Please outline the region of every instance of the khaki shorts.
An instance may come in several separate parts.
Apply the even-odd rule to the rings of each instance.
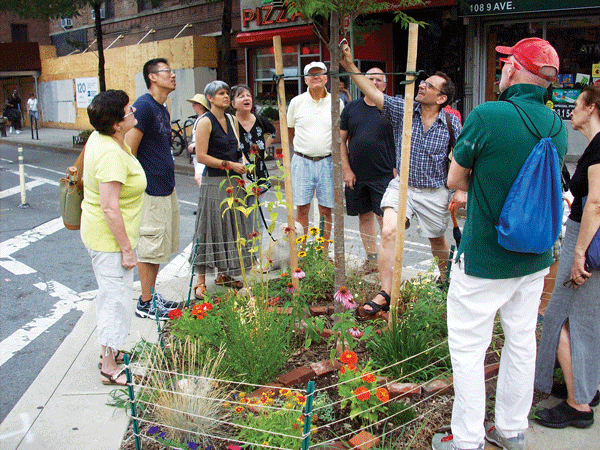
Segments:
[[[170,196],[151,196],[144,192],[143,199],[144,203],[142,211],[140,231],[137,249],[138,261],[144,263],[160,264],[169,262],[172,253],[178,252],[179,248],[179,208],[175,189]]]
[[[448,208],[450,197],[450,192],[446,187],[436,188],[414,188],[409,186],[407,193],[406,218],[410,221],[416,215],[422,236],[426,238],[436,238],[444,235],[449,223],[450,215]],[[398,207],[399,178],[397,177],[391,180],[381,202],[381,209],[392,207],[397,213]]]

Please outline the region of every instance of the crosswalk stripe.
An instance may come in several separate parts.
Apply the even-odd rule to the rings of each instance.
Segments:
[[[21,191],[21,186],[16,186],[5,190],[0,191],[0,199],[2,199],[10,196],[19,194]],[[34,180],[26,183],[25,185],[27,190],[31,191],[34,188],[41,185],[46,184],[43,180],[35,179]]]
[[[10,239],[7,240],[0,243],[0,257],[7,257],[37,241],[64,228],[64,225],[61,217],[49,221]]]

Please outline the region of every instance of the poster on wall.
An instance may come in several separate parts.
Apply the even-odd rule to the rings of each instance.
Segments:
[[[79,78],[75,80],[76,88],[76,100],[78,108],[87,108],[91,102],[92,99],[98,94],[99,90],[99,83],[97,77],[89,77],[87,78]]]

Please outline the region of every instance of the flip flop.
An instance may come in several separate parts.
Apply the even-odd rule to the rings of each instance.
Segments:
[[[118,364],[124,364],[124,356],[123,356],[125,353],[118,350],[115,356],[115,362]],[[102,355],[100,355],[100,361],[98,364],[98,368],[101,369],[102,369]]]
[[[101,376],[105,378],[101,380],[103,385],[113,385],[126,386],[128,382],[120,383],[118,381],[119,377],[124,374],[126,370],[122,368],[119,372],[113,375],[108,374],[101,371],[100,372]]]
[[[390,295],[383,290],[382,290],[376,295],[380,295],[384,298],[386,303],[382,304],[377,304],[374,300],[370,300],[363,305],[363,311],[367,315],[371,316],[381,311],[389,311],[391,300]],[[371,310],[364,310],[364,306],[369,305],[371,308]]]
[[[205,283],[198,283],[193,287],[194,291],[194,295],[197,300],[203,300],[205,297],[206,290],[206,286]],[[198,295],[197,293],[197,289],[200,289],[201,291],[201,295]]]
[[[221,274],[219,274],[216,279],[215,282],[216,285],[223,286],[232,287],[238,290],[243,288],[243,282],[238,280],[236,280],[231,277],[227,275]]]

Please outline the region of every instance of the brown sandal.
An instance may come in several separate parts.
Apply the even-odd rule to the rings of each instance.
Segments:
[[[194,291],[194,295],[197,300],[203,300],[205,297],[206,289],[206,287],[205,283],[198,283],[193,287]],[[198,295],[197,290],[200,289],[201,293],[202,294]]]
[[[116,353],[114,358],[116,363],[119,364],[124,364],[124,353],[119,350],[117,350],[117,353]],[[100,355],[100,361],[98,364],[98,368],[101,369],[102,369],[102,355]]]
[[[216,279],[215,282],[216,285],[223,286],[232,287],[238,290],[243,288],[243,282],[238,280],[236,280],[231,277],[227,275],[222,274],[218,274]]]
[[[100,372],[102,378],[103,376],[102,383],[102,384],[107,385],[113,385],[126,386],[127,384],[127,380],[123,383],[119,383],[118,380],[123,374],[124,376],[126,371],[125,369],[121,369],[120,371],[113,375],[108,374],[101,371]]]

